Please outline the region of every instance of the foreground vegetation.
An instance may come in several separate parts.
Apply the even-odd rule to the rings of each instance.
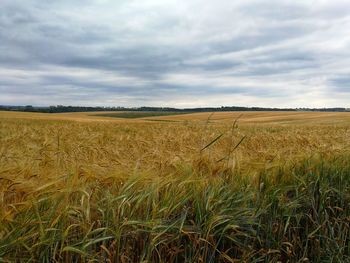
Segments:
[[[349,228],[350,220],[350,155],[349,148],[350,122],[289,123],[244,124],[238,128],[235,122],[188,121],[179,123],[156,122],[142,123],[84,123],[55,120],[15,120],[2,118],[0,122],[0,261],[9,262],[202,262],[345,262],[350,260]]]

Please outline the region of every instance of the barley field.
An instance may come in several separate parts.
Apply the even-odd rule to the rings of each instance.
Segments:
[[[124,118],[113,117],[108,113],[67,113],[57,114],[0,112],[0,262],[237,262],[350,262],[350,113],[288,112],[224,112]]]

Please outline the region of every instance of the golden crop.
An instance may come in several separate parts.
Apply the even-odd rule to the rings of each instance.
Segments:
[[[281,185],[295,184],[295,189],[302,189],[295,177],[297,167],[313,159],[317,168],[321,160],[329,161],[339,157],[344,163],[336,163],[344,169],[350,146],[350,114],[342,113],[245,113],[237,120],[240,113],[216,113],[210,116],[206,113],[146,118],[142,120],[125,120],[99,117],[84,113],[66,114],[51,114],[12,113],[0,112],[0,241],[0,261],[15,261],[19,258],[36,261],[67,260],[89,261],[109,258],[112,262],[155,261],[178,261],[191,260],[208,262],[215,259],[228,262],[235,259],[254,260],[259,257],[274,261],[282,260],[291,253],[295,260],[302,258],[297,246],[304,243],[296,240],[292,233],[279,233],[281,240],[274,244],[257,242],[254,237],[260,224],[272,235],[277,235],[274,229],[295,227],[296,221],[285,218],[281,221],[276,217],[275,226],[268,226],[266,220],[259,217],[257,207],[251,204],[260,200],[260,192],[269,185],[278,189],[285,189]],[[233,201],[226,203],[235,194],[244,193],[242,197],[237,197],[237,206],[247,210],[244,216],[233,210]],[[208,205],[223,213],[217,217],[203,217]],[[222,241],[224,236],[234,249],[230,252]],[[313,257],[308,248],[303,248],[304,257]],[[260,204],[270,209],[269,197]],[[307,231],[315,235],[320,224]],[[246,230],[244,220],[253,221]],[[296,202],[287,198],[283,196],[285,203]],[[233,216],[240,219],[233,225]],[[205,206],[202,211],[195,206]],[[200,196],[207,191],[209,196]],[[336,203],[339,209],[345,208]],[[293,197],[299,194],[293,191]]]

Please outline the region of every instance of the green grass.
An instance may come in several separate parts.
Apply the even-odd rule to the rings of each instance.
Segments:
[[[179,115],[188,114],[192,112],[122,112],[120,113],[114,113],[96,114],[92,116],[96,116],[108,117],[119,118],[131,118],[129,119],[138,118],[151,117],[164,116],[168,116]]]
[[[178,123],[183,121],[177,120],[172,120],[158,119],[145,119],[146,121],[157,122],[163,122]]]

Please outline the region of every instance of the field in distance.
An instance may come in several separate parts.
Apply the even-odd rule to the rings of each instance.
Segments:
[[[61,120],[86,121],[92,121],[133,122],[140,121],[142,122],[151,120],[154,121],[175,121],[179,122],[188,121],[203,121],[209,119],[213,122],[218,122],[231,121],[237,118],[243,123],[309,123],[318,122],[316,123],[328,122],[335,123],[350,122],[350,112],[259,112],[205,112],[201,113],[179,112],[89,112],[67,113],[38,113],[18,112],[0,111],[0,118],[40,119]]]
[[[119,118],[101,115],[112,114],[103,112],[49,114],[38,113],[0,112],[0,262],[216,262],[350,262],[350,149],[350,113],[306,112],[223,112],[157,116],[152,113],[143,113],[135,118]]]
[[[192,112],[160,112],[162,111],[157,112],[137,111],[133,111],[129,112],[123,112],[105,113],[95,114],[95,116],[102,117],[122,118],[131,119],[136,119],[150,117],[156,117],[163,116],[161,117],[168,116],[173,116],[186,114],[190,114]]]

